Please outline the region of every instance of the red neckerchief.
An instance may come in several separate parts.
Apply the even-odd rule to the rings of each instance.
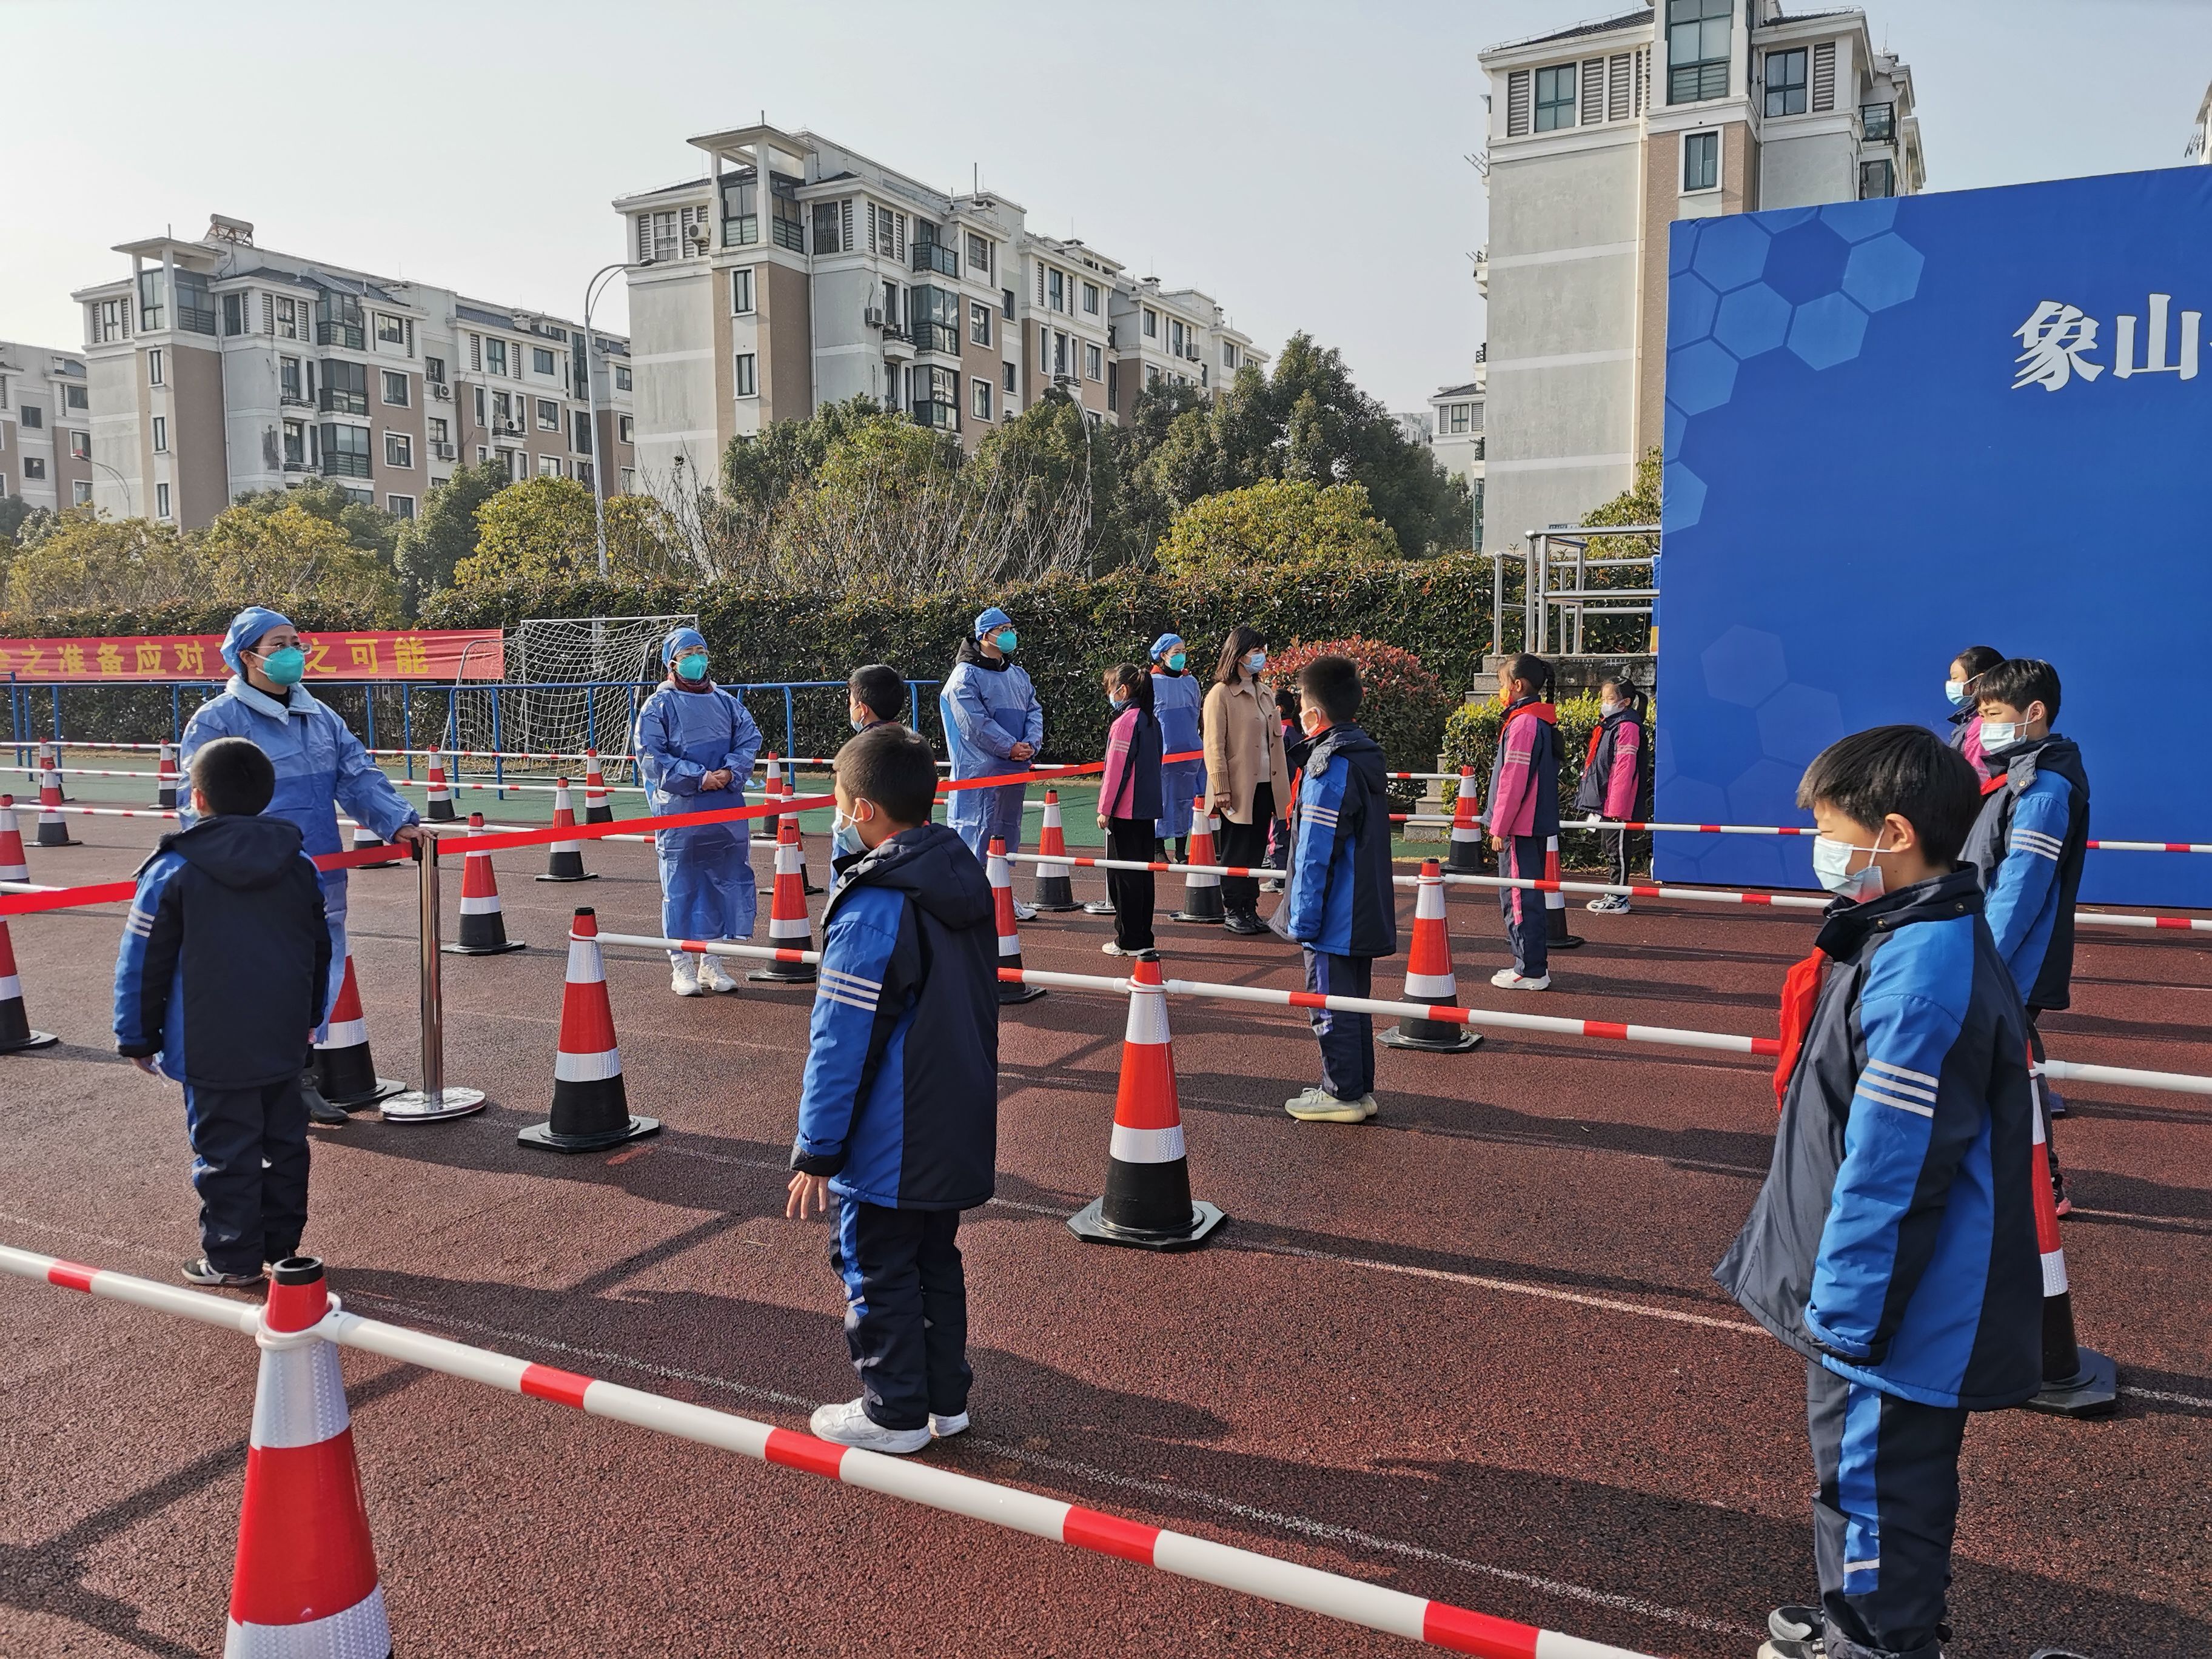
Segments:
[[[1816,1007],[1828,958],[1825,951],[1818,949],[1790,968],[1784,979],[1780,1000],[1779,1022],[1780,1048],[1773,1075],[1773,1085],[1779,1114],[1806,1035]]]
[[[1583,765],[1585,771],[1593,765],[1598,747],[1602,739],[1606,727],[1601,720],[1593,726],[1589,734]]]
[[[2001,772],[1995,776],[1986,779],[1981,786],[1980,793],[1984,797],[1995,793],[2008,782],[2008,772]]]

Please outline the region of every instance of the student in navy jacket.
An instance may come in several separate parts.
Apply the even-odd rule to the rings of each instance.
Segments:
[[[2020,1405],[2041,1386],[2042,1282],[2033,1204],[2033,1124],[2023,1012],[1985,919],[1974,872],[1955,862],[1977,804],[1972,769],[1929,730],[1890,726],[1844,738],[1815,758],[1798,794],[1818,823],[1814,871],[1838,896],[1809,957],[1786,984],[1777,1088],[1782,1115],[1767,1181],[1716,1277],[1747,1313],[1807,1361],[1809,1432],[1817,1479],[1814,1545],[1821,1605],[1775,1609],[1765,1654],[1796,1659],[1938,1659],[1959,1497],[1957,1465],[1968,1413]]]
[[[1618,675],[1602,680],[1599,690],[1601,720],[1591,731],[1576,796],[1577,809],[1589,818],[1625,822],[1647,817],[1651,772],[1648,725],[1648,699],[1629,678]],[[1611,884],[1629,885],[1629,831],[1625,828],[1613,829]],[[1599,914],[1626,914],[1632,908],[1626,895],[1609,894],[1589,901],[1585,908]]]
[[[937,777],[929,744],[905,726],[884,724],[848,740],[836,759],[837,810],[853,822],[864,851],[837,861],[839,879],[828,908],[786,1212],[796,1219],[838,1197],[838,1232],[832,1255],[847,1290],[847,1342],[863,1389],[860,1400],[822,1407],[812,1417],[813,1433],[842,1443],[901,1455],[967,1428],[966,1291],[957,1237],[960,1212],[985,1203],[994,1194],[997,1081],[997,939],[992,893],[983,871],[953,829],[929,823]]]
[[[332,945],[319,873],[303,851],[302,830],[286,818],[260,816],[276,793],[276,771],[268,756],[249,739],[228,736],[202,744],[191,763],[192,827],[165,836],[140,870],[113,975],[117,1050],[145,1071],[182,1084],[201,1210],[202,1255],[182,1270],[191,1283],[243,1286],[262,1279],[264,1264],[296,1255],[307,1218],[309,1153],[300,1057],[326,1009]]]
[[[1324,654],[1300,671],[1301,724],[1312,743],[1291,805],[1291,854],[1285,897],[1274,920],[1304,947],[1306,989],[1327,995],[1370,997],[1373,960],[1398,950],[1388,786],[1381,747],[1356,721],[1363,696],[1356,665],[1347,657]],[[1310,1015],[1321,1048],[1322,1082],[1285,1102],[1285,1111],[1304,1121],[1359,1122],[1375,1115],[1372,1018],[1322,1009]]]

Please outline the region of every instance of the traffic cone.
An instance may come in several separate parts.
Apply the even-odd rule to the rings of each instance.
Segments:
[[[227,1659],[290,1659],[309,1654],[389,1659],[392,1644],[378,1576],[336,1346],[310,1331],[334,1308],[319,1259],[295,1255],[276,1264],[257,1339],[261,1349],[224,1653]]]
[[[155,805],[161,810],[175,810],[178,805],[179,775],[174,744],[165,740],[160,744]]]
[[[374,1069],[352,958],[349,953],[345,959],[339,993],[329,1013],[325,1036],[314,1043],[316,1080],[320,1092],[334,1104],[347,1107],[368,1106],[405,1091],[404,1082],[378,1077]]]
[[[351,833],[351,850],[357,854],[387,845],[366,824],[356,820]],[[395,855],[382,860],[352,867],[359,869],[391,868],[404,861]]]
[[[1218,923],[1225,919],[1218,875],[1194,870],[1187,874],[1184,908],[1174,913],[1172,919],[1185,922]],[[1200,802],[1193,802],[1188,862],[1194,866],[1211,866],[1216,863],[1212,833],[1215,821]]]
[[[660,1121],[629,1115],[607,990],[594,909],[581,907],[575,911],[571,931],[550,1118],[518,1132],[520,1143],[568,1152],[595,1151],[659,1132]]]
[[[779,819],[769,938],[769,945],[779,949],[811,951],[813,948],[809,914],[805,900],[795,815]],[[748,980],[765,982],[811,983],[818,977],[815,964],[771,959],[747,974]]]
[[[1032,904],[1039,912],[1066,912],[1079,908],[1073,895],[1069,864],[1036,864]],[[1038,850],[1041,859],[1066,854],[1061,812],[1057,791],[1048,787],[1045,793]]]
[[[547,870],[534,879],[543,882],[574,882],[596,878],[595,872],[586,872],[582,862],[580,841],[571,840],[550,842]],[[568,779],[564,776],[556,780],[552,825],[555,830],[574,829],[575,823]]]
[[[4,918],[0,920],[0,1053],[10,1053],[49,1046],[59,1041],[56,1035],[32,1029],[29,1024],[12,949],[12,944]]]
[[[1225,1218],[1218,1206],[1192,1200],[1162,976],[1157,951],[1145,950],[1134,957],[1129,984],[1129,1006],[1104,1194],[1067,1221],[1072,1231],[1086,1240],[1168,1251],[1200,1244]]]
[[[1462,767],[1449,836],[1449,859],[1443,868],[1453,873],[1469,874],[1489,873],[1491,867],[1486,843],[1477,815],[1474,768]]]
[[[43,848],[82,845],[70,836],[65,818],[59,810],[63,799],[58,775],[50,765],[42,767],[40,791],[40,812],[35,843]]]
[[[468,850],[465,860],[458,939],[440,947],[447,953],[466,955],[497,954],[525,948],[521,941],[509,941],[505,933],[501,906],[490,854]],[[484,833],[482,813],[470,814],[468,839],[471,842]]]
[[[613,815],[596,749],[586,751],[587,764],[586,785],[586,823],[613,822]]]
[[[448,787],[442,755],[432,755],[428,766],[426,816],[433,822],[450,822],[457,820],[452,793]]]
[[[1579,948],[1585,941],[1569,931],[1565,895],[1554,886],[1544,891],[1547,947],[1553,951]],[[1544,880],[1555,884],[1562,879],[1559,836],[1555,833],[1547,839]]]
[[[1449,945],[1443,875],[1437,861],[1425,860],[1420,871],[1403,1000],[1456,1006],[1457,993]],[[1463,1052],[1477,1047],[1481,1036],[1463,1024],[1406,1017],[1380,1041],[1395,1048],[1443,1052]]]
[[[781,840],[782,824],[787,821],[791,824],[793,842],[799,848],[799,861],[803,894],[819,895],[823,890],[813,883],[806,867],[803,836],[798,809],[789,804],[797,795],[795,763],[787,772],[775,757],[771,756],[769,762],[770,784],[775,795],[786,802],[784,811],[778,815],[779,843]]]
[[[58,744],[50,739],[39,744],[39,763],[42,773],[51,772],[57,787],[56,800],[66,803],[74,799],[65,793],[65,779],[62,770]]]
[[[2044,1290],[2043,1318],[2044,1387],[2027,1404],[2031,1408],[2072,1418],[2110,1415],[2117,1407],[2117,1367],[2110,1357],[2077,1344],[2070,1295],[2048,1164],[2044,1117],[2044,1084],[2031,1054],[2028,1060],[2034,1103],[2033,1110],[2033,1152],[2029,1170]]]
[[[0,794],[0,881],[29,883],[30,875],[14,806],[15,797],[11,794]]]
[[[1010,860],[1006,858],[1004,839],[994,836],[990,842],[986,867],[992,891],[998,936],[998,969],[1019,972],[1023,965],[1012,885]],[[1045,987],[1002,979],[997,983],[998,1000],[1002,1006],[1030,1002],[1047,994]]]

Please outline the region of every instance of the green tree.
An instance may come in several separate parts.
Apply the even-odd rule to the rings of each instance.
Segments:
[[[234,506],[270,514],[291,505],[343,530],[356,548],[375,554],[390,568],[404,521],[395,514],[350,498],[343,487],[328,478],[310,477],[288,488],[244,494],[236,498]]]
[[[259,603],[280,609],[296,609],[302,599],[341,605],[388,623],[398,619],[399,589],[386,557],[378,548],[360,546],[340,523],[301,502],[287,501],[272,505],[262,501],[231,507],[185,541],[207,593],[242,603]]]
[[[1170,575],[1225,574],[1252,568],[1313,572],[1345,564],[1401,558],[1401,550],[1392,528],[1373,515],[1367,490],[1358,483],[1318,486],[1305,480],[1264,479],[1245,487],[1205,495],[1178,514],[1156,555],[1161,571]]]
[[[88,507],[67,509],[36,545],[19,550],[9,564],[7,597],[9,610],[33,614],[88,608],[136,608],[207,598],[198,561],[175,526],[138,519],[101,520]]]
[[[397,540],[394,555],[404,616],[415,619],[433,594],[453,585],[456,568],[476,550],[477,537],[477,509],[509,484],[504,465],[495,459],[457,469],[447,484],[430,491],[417,518],[403,524]]]
[[[15,544],[18,532],[33,511],[20,495],[0,496],[0,543],[10,547]]]
[[[501,489],[477,507],[477,550],[454,568],[455,586],[524,580],[568,580],[597,574],[597,529],[591,488],[574,478],[531,477]],[[659,506],[650,497],[629,495],[610,497],[603,503],[610,575],[619,580],[647,580],[686,574],[684,565],[674,550],[672,532]]]
[[[883,412],[874,398],[863,396],[823,406],[810,419],[774,422],[760,433],[733,437],[721,457],[722,501],[729,510],[763,516],[774,511],[795,486],[812,479],[819,471],[832,445]]]

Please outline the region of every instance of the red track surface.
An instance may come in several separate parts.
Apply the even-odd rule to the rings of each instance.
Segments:
[[[1493,1035],[1471,1056],[1380,1051],[1381,1119],[1356,1129],[1291,1123],[1279,1103],[1315,1073],[1310,1036],[1289,1016],[1178,1002],[1171,1007],[1195,1188],[1232,1218],[1205,1252],[1168,1258],[1082,1246],[1060,1224],[1103,1178],[1122,1013],[1119,1001],[1058,991],[1004,1021],[1000,1200],[966,1224],[976,1384],[975,1434],[928,1454],[957,1468],[1534,1623],[1664,1654],[1747,1656],[1765,1608],[1810,1586],[1801,1367],[1721,1298],[1708,1278],[1763,1173],[1774,1115],[1764,1063]],[[317,1137],[310,1244],[361,1312],[799,1426],[813,1403],[852,1395],[823,1228],[780,1215],[810,990],[750,985],[738,996],[678,1002],[659,958],[611,951],[607,969],[632,1105],[669,1121],[659,1139],[572,1161],[514,1145],[549,1099],[568,908],[592,902],[610,930],[659,927],[648,851],[587,848],[590,886],[533,884],[534,858],[501,860],[507,930],[532,951],[447,963],[449,1079],[491,1091],[483,1116],[410,1128],[364,1121]],[[356,1432],[398,1650],[410,1656],[1380,1654],[1386,1638],[351,1354]],[[2212,1109],[2180,1097],[2084,1091],[2058,1132],[2080,1208],[2064,1233],[2081,1326],[2136,1391],[2101,1425],[2002,1413],[1969,1431],[1954,1659],[2013,1659],[2059,1639],[2106,1659],[2212,1652]],[[250,1344],[140,1311],[0,1282],[0,1653],[200,1655],[219,1653],[255,1360]],[[119,920],[116,910],[20,918],[13,930],[33,1022],[65,1036],[61,1048],[0,1059],[0,1239],[164,1277],[197,1243],[178,1096],[109,1052],[106,991]],[[1480,1005],[1765,1034],[1777,979],[1810,938],[1802,918],[1645,905],[1626,919],[1570,913],[1589,946],[1554,958],[1555,992],[1512,1003],[1486,982],[1504,956],[1489,899],[1455,896],[1449,909],[1463,997]],[[2212,1072],[2212,954],[2154,935],[2083,945],[2074,1011],[2045,1024],[2059,1058]],[[412,879],[404,872],[353,878],[354,949],[380,1071],[413,1075]],[[1296,971],[1280,944],[1161,921],[1170,972],[1287,986]],[[148,842],[141,825],[89,819],[86,848],[32,854],[34,880],[78,882],[126,875]],[[1102,921],[1045,917],[1023,929],[1030,965],[1102,972]]]

